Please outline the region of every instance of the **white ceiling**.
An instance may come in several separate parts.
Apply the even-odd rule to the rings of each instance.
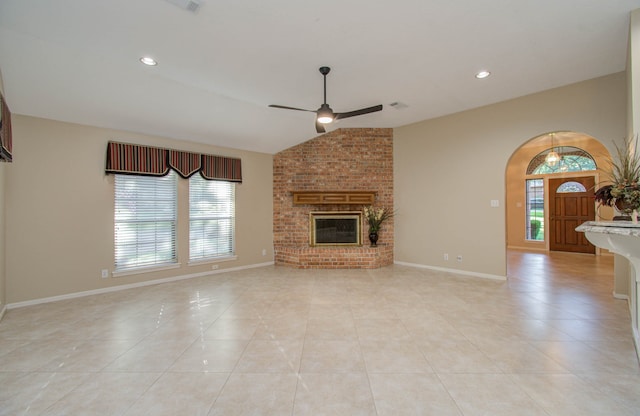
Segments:
[[[341,120],[329,127],[395,127],[625,70],[629,12],[640,7],[640,0],[321,0],[203,0],[196,14],[163,0],[0,0],[0,63],[7,102],[14,113],[151,134],[271,154],[316,136],[313,113],[268,108],[269,103],[316,110],[322,102],[322,77],[317,68],[330,65],[327,101],[337,113],[383,104],[382,112]],[[160,63],[154,67],[144,66],[137,60],[143,55],[151,55]],[[485,80],[474,79],[475,72],[488,68],[493,75]],[[389,106],[396,101],[409,106],[399,110]]]

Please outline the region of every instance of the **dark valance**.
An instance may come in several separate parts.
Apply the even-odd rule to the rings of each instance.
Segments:
[[[12,140],[11,117],[10,111],[3,96],[0,93],[0,161],[12,162]]]
[[[184,178],[188,178],[197,172],[201,171],[202,163],[201,164],[202,154],[173,150],[169,150],[169,166],[175,170],[178,174]]]
[[[107,147],[106,166],[106,174],[129,174],[149,176],[165,176],[171,168],[184,178],[188,178],[199,171],[203,178],[210,180],[221,180],[235,182],[242,182],[241,163],[240,159],[168,149],[139,145],[116,142],[109,142]]]

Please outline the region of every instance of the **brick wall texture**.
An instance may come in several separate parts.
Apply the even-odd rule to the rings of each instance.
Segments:
[[[369,247],[368,228],[365,222],[362,227],[363,246],[357,247],[309,247],[309,212],[314,211],[362,211],[362,205],[293,205],[292,191],[376,191],[375,207],[393,208],[393,129],[353,129],[336,130],[275,154],[273,163],[274,177],[274,247],[276,264],[288,265],[303,268],[376,268],[393,263],[394,224],[392,218],[384,222],[379,233],[378,248]]]

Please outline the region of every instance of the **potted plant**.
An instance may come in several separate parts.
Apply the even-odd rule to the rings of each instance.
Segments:
[[[363,210],[365,220],[367,221],[369,228],[369,237],[372,247],[377,246],[378,234],[382,223],[387,219],[393,217],[393,212],[388,209],[383,207],[377,209],[372,206],[365,206]]]
[[[628,219],[629,215],[633,221],[637,221],[637,212],[640,205],[640,156],[637,152],[637,140],[625,139],[623,148],[614,143],[616,151],[615,159],[610,159],[608,171],[608,183],[595,191],[595,200],[602,205],[615,207],[627,217],[622,219]]]

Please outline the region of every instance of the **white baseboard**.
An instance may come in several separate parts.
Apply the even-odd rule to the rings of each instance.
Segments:
[[[632,327],[633,336],[636,353],[639,363],[640,361],[640,336],[638,332],[635,328]]]
[[[119,291],[164,283],[172,282],[228,272],[257,268],[273,265],[274,261],[251,265],[210,271],[147,281],[129,284],[125,284],[111,287],[72,293],[56,296],[43,298],[20,302],[10,303],[6,305],[2,312],[3,314],[5,309],[11,309],[70,299]]]
[[[462,275],[470,276],[488,279],[506,281],[506,276],[503,276],[490,274],[474,272],[467,271],[455,269],[424,265],[397,261],[394,261],[394,264],[412,267],[432,270],[455,274]]]
[[[625,300],[629,301],[629,295],[619,294],[614,291],[613,293],[613,297],[616,299]]]

